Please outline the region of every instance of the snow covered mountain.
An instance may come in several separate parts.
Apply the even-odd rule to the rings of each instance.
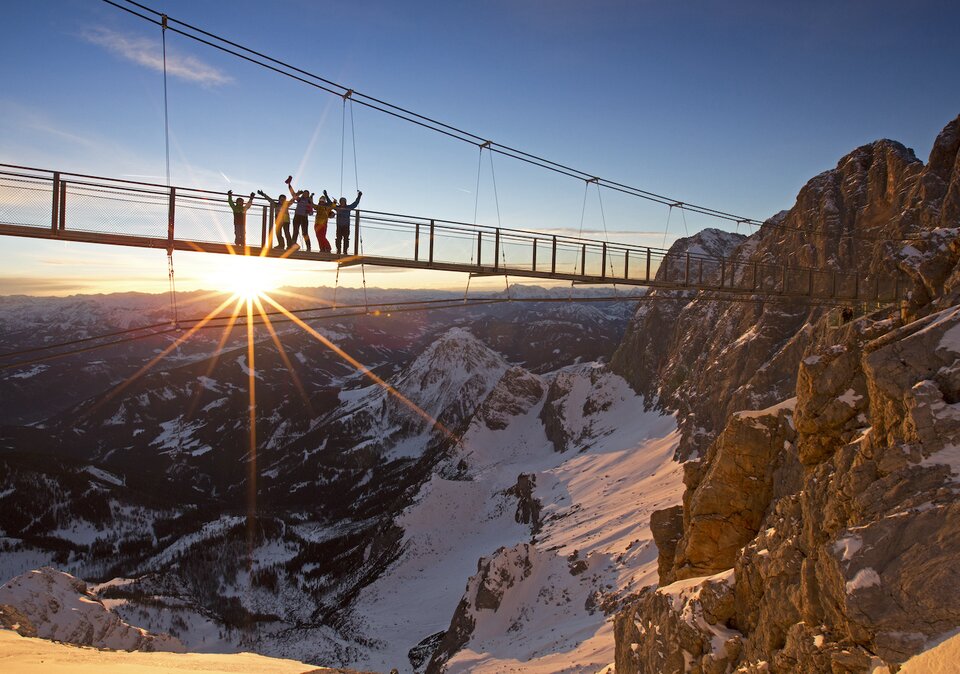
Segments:
[[[38,424],[4,429],[6,477],[0,492],[3,570],[8,576],[50,562],[100,582],[98,593],[124,620],[179,637],[193,651],[252,649],[317,663],[423,671],[479,560],[502,547],[529,543],[554,498],[532,494],[536,471],[555,468],[579,451],[595,451],[637,401],[621,379],[614,384],[598,365],[569,363],[609,356],[625,324],[629,304],[531,304],[452,311],[428,322],[411,316],[386,326],[370,316],[323,325],[324,334],[389,382],[390,390],[375,384],[313,341],[289,329],[280,335],[306,397],[302,397],[274,346],[263,340],[257,354],[257,502],[255,519],[248,518],[247,365],[244,343],[228,341],[216,359],[202,353],[165,364],[131,382],[119,396],[101,394],[73,406],[64,398],[62,410]],[[565,455],[545,427],[566,414],[574,408]],[[657,437],[669,436],[670,418],[654,423]],[[583,404],[592,386],[601,402],[595,409]],[[513,435],[527,425],[529,437],[517,446]],[[563,338],[588,326],[590,338]],[[539,503],[536,516],[516,514]],[[568,495],[553,508],[573,507]],[[603,625],[601,612],[587,620]],[[621,417],[604,416],[616,406]]]
[[[25,636],[36,636],[71,644],[130,651],[134,650],[184,652],[183,645],[176,639],[167,635],[158,635],[125,623],[88,589],[85,583],[70,575],[48,567],[44,567],[12,579],[0,587],[0,608],[5,626]]]

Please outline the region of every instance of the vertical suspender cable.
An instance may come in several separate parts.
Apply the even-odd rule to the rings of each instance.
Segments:
[[[166,30],[168,26],[167,15],[162,15],[161,27],[162,47],[163,73],[164,115],[165,155],[166,183],[169,189],[171,185],[170,156],[169,129],[168,96],[166,45]],[[176,298],[176,291],[173,258],[173,251],[172,247],[167,251],[168,267],[168,280],[173,321],[176,327],[179,323],[178,310]]]
[[[166,183],[169,191],[171,185],[168,100],[166,44],[167,15],[162,15],[161,29],[162,45],[163,69],[164,113],[165,159]],[[173,258],[173,249],[172,243],[167,252],[169,289],[174,323],[175,328],[179,326],[179,320],[176,296],[175,276]],[[183,421],[183,415],[177,415],[177,445],[182,449]],[[174,216],[171,208],[171,218]],[[172,231],[170,235],[172,241]]]
[[[499,206],[499,200],[492,153],[489,154],[493,189],[495,198],[495,203],[496,207],[498,228],[502,229],[502,225],[501,214]],[[503,265],[507,299],[510,300],[510,290],[508,276],[506,268],[505,246],[502,238],[499,242],[499,250]]]
[[[357,191],[359,191],[358,166],[355,133],[354,108],[352,97],[350,101],[351,113],[351,127],[355,175],[355,186]]]
[[[350,100],[351,118],[351,137],[354,163],[355,181],[355,188],[359,195],[359,186],[354,115],[353,108],[352,91],[348,91],[344,96],[341,150],[341,195],[342,193],[343,173],[345,134],[345,124],[346,102],[349,97]],[[362,230],[359,226],[359,220],[358,221],[357,232],[359,251],[360,251],[362,283],[364,299],[365,312],[369,311],[368,304],[367,287],[365,275],[365,265],[363,261],[364,255]],[[359,212],[357,216],[359,218]]]
[[[602,223],[603,224],[605,240],[608,245],[609,243],[609,237],[605,219],[604,207],[603,206],[601,188],[598,182],[596,183]],[[612,256],[608,254],[607,259],[609,266],[611,278],[613,277],[613,265]]]
[[[582,234],[585,217],[585,211],[588,192],[589,182],[588,180],[585,184],[581,213],[580,223],[578,233],[578,238],[582,238]],[[571,284],[568,299],[572,300],[572,293],[574,285],[574,281],[571,281]],[[576,273],[577,266],[577,262],[575,262],[574,269],[574,273]]]
[[[478,211],[479,193],[482,162],[482,154],[484,147],[481,145],[479,149],[478,164],[476,185],[475,192],[475,205],[473,223],[475,226],[477,223]]]
[[[344,96],[342,103],[342,118],[341,141],[341,151],[340,174],[340,196],[344,196],[343,186],[344,180],[344,168],[345,124],[345,111],[347,98]]]
[[[670,221],[674,205],[672,204],[668,206],[668,216],[666,222],[664,234],[662,243],[661,248],[666,248],[666,242],[668,234]]]
[[[485,145],[480,145],[479,149],[477,175],[475,191],[475,203],[473,223],[475,226],[477,223],[478,216],[479,194],[482,165],[482,155]],[[470,258],[470,262],[472,265],[474,258],[474,249],[472,245],[470,247],[471,253]],[[469,289],[469,279],[468,277],[467,289]]]

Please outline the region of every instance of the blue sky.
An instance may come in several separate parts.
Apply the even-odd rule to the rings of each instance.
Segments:
[[[791,206],[801,185],[854,147],[885,136],[902,141],[925,160],[937,132],[960,111],[960,92],[952,73],[960,59],[959,8],[952,2],[586,2],[531,0],[472,2],[371,2],[152,0],[144,4],[343,84],[503,143],[619,182],[760,219]],[[97,0],[49,0],[7,4],[0,32],[0,162],[164,182],[164,148],[159,29]],[[173,183],[216,189],[280,191],[287,173],[313,189],[340,190],[341,100],[174,35],[168,37],[170,121]],[[498,216],[487,162],[476,195],[478,149],[356,106],[356,172],[348,139],[344,191],[352,196],[358,177],[366,208],[472,222],[479,195],[478,220],[496,225]],[[54,294],[124,289],[163,290],[166,278],[164,254],[4,239],[0,292]],[[578,228],[585,190],[582,183],[497,156],[493,157],[502,226],[543,229]],[[611,238],[661,245],[667,209],[604,191],[604,215]],[[333,283],[333,266],[287,262],[270,265],[279,282],[308,285]],[[463,286],[458,276],[373,272],[367,282],[385,286]],[[210,287],[210,258],[186,253],[176,257],[181,288]],[[585,230],[601,228],[599,202],[594,192],[587,201]],[[689,231],[720,223],[688,214]],[[683,232],[683,220],[674,214],[666,242]],[[358,283],[355,271],[342,280]]]

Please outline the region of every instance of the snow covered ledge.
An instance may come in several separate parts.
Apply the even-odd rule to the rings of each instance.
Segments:
[[[617,674],[638,674],[642,672],[726,672],[739,657],[742,645],[742,635],[727,626],[734,614],[734,571],[731,569],[715,575],[681,580],[661,588],[644,590],[636,602],[617,615],[615,621]]]

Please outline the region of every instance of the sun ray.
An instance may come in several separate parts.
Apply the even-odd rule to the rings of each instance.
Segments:
[[[169,345],[162,351],[123,382],[110,391],[106,396],[89,410],[87,414],[91,414],[118,395],[141,376],[148,371],[158,362],[219,314],[230,302],[236,299],[236,295],[232,295],[210,312],[195,325]]]
[[[234,327],[242,307],[242,302],[237,301],[227,323],[224,327],[223,331],[204,376],[208,378],[210,377],[219,361],[222,350]],[[186,415],[187,420],[192,418],[200,399],[200,395],[203,389],[202,385],[197,387],[189,408]]]
[[[256,521],[257,473],[256,411],[256,385],[254,327],[253,323],[252,300],[248,296],[246,300],[248,371],[248,385],[249,403],[248,407],[249,421],[248,448],[247,520],[248,558],[248,564],[252,567]]]
[[[283,288],[275,288],[270,291],[271,293],[294,299],[298,299],[311,302],[314,302],[325,305],[331,308],[335,306],[332,301],[291,291]]]
[[[208,291],[195,295],[191,294],[178,299],[178,303],[182,309],[183,308],[204,304],[211,300],[224,297],[226,295],[230,294],[223,291]]]
[[[313,419],[314,413],[304,386],[292,365],[281,342],[277,333],[269,317],[265,311],[261,300],[261,296],[257,296],[252,299],[256,304],[257,309],[275,345],[282,360],[290,375],[295,387],[299,393],[303,402],[309,413]]]
[[[323,335],[311,327],[280,304],[268,296],[264,296],[265,300],[277,309],[293,322],[349,363],[359,372],[383,388],[416,415],[422,418],[435,428],[443,433],[448,438],[455,439],[452,433],[441,423],[369,369]]]

